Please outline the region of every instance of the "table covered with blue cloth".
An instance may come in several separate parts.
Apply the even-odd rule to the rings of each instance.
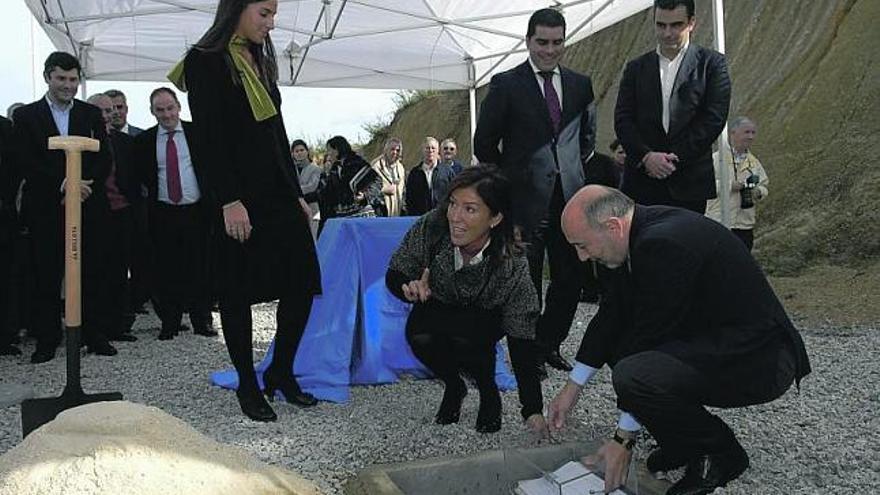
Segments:
[[[417,217],[394,217],[390,218],[349,218],[328,220],[317,243],[318,258],[321,266],[323,294],[315,298],[308,323],[295,359],[294,371],[301,388],[322,400],[345,403],[349,397],[349,385],[395,383],[401,374],[407,373],[419,377],[427,377],[431,375],[412,353],[405,338],[405,325],[411,305],[400,301],[388,291],[385,285],[385,275],[390,258]],[[507,368],[500,342],[496,349],[496,382],[502,391],[516,388],[515,379]],[[225,388],[237,388],[238,378],[234,369],[211,373],[212,383]],[[261,388],[263,372],[271,361],[274,342],[263,360],[256,366]]]

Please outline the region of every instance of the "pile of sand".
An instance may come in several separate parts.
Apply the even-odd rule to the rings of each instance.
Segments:
[[[0,494],[18,495],[131,494],[146,495],[243,494],[288,494],[305,495],[320,494],[316,486],[293,473],[255,460],[242,451],[207,438],[183,422],[153,407],[120,401],[89,404],[63,412],[53,421],[33,432],[18,445],[0,457]]]

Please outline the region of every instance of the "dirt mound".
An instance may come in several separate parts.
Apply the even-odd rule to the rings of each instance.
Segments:
[[[263,494],[318,495],[318,489],[293,473],[259,462],[239,450],[216,442],[200,434],[183,422],[155,408],[120,401],[90,404],[65,411],[53,421],[33,432],[18,445],[0,457],[0,495],[51,495],[102,494],[123,495],[226,494],[230,495]]]

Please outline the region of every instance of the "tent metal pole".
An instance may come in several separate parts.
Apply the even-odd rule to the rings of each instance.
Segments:
[[[471,164],[475,164],[476,160],[474,152],[474,138],[476,127],[477,114],[476,113],[476,90],[473,86],[469,88],[469,103],[470,125],[471,158]]]
[[[716,142],[718,150],[719,169],[719,176],[716,182],[719,186],[718,197],[720,203],[721,217],[722,224],[729,227],[732,220],[729,213],[730,200],[728,186],[731,182],[731,171],[730,164],[726,163],[724,150],[729,148],[727,123]],[[724,17],[723,0],[713,0],[713,11],[715,50],[723,54],[725,53],[725,40]]]
[[[469,87],[468,91],[469,95],[469,108],[470,130],[471,158],[471,164],[475,163],[474,142],[474,138],[476,127],[477,116],[476,109],[476,101],[475,68],[473,58],[468,58],[468,71]]]

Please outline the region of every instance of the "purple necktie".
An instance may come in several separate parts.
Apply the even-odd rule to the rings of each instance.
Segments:
[[[559,134],[560,126],[562,116],[562,112],[559,100],[558,95],[552,83],[554,72],[550,71],[540,71],[539,73],[544,80],[543,89],[544,87],[544,95],[554,132],[554,134]]]
[[[168,131],[168,138],[166,142],[166,180],[169,199],[176,204],[180,202],[182,198],[182,190],[177,150],[176,145],[173,139],[176,130]]]

